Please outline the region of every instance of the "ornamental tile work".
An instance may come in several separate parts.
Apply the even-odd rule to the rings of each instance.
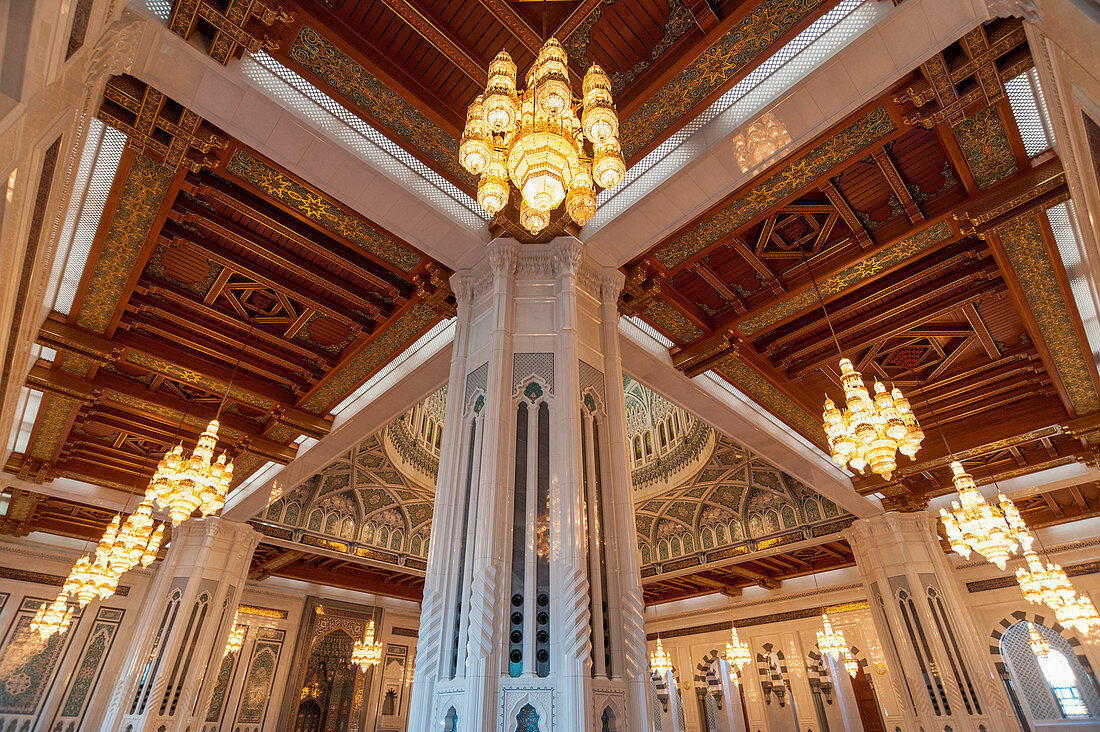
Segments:
[[[443,129],[314,29],[304,25],[289,50],[290,57],[327,84],[349,101],[360,111],[380,122],[399,136],[401,140],[415,146],[423,155],[452,176],[472,188],[476,186],[476,180],[458,164],[458,140]]]
[[[215,687],[212,693],[205,721],[215,723],[219,721],[223,710],[226,696],[237,660],[237,654],[225,654],[222,659]]]
[[[806,437],[823,448],[826,444],[826,438],[820,420],[795,403],[758,373],[734,355],[723,359],[713,368],[738,388],[744,391],[771,411],[797,429]]]
[[[50,687],[58,662],[68,647],[74,633],[52,635],[41,651],[24,660],[14,662],[0,686],[0,715],[33,715],[38,713],[39,707]],[[17,643],[22,635],[29,632],[30,625],[42,599],[25,598],[11,627],[0,662],[11,650],[13,642]],[[77,628],[82,611],[78,611],[72,622],[72,627]]]
[[[77,325],[99,333],[104,333],[114,314],[154,221],[163,202],[173,175],[172,169],[158,164],[139,151],[133,157],[120,197],[90,278],[82,304],[78,310]]]
[[[70,417],[78,402],[58,395],[46,395],[43,399],[38,418],[33,442],[29,452],[30,456],[36,459],[46,461],[52,461],[59,445],[66,432]]]
[[[124,613],[122,609],[101,608],[86,644],[58,719],[58,721],[76,720],[77,728],[89,702],[89,693],[94,687],[101,672],[107,655],[111,648]]]
[[[880,105],[868,112],[844,130],[817,145],[796,159],[788,163],[761,183],[736,196],[730,203],[713,213],[693,228],[662,247],[656,252],[655,257],[661,264],[670,269],[685,261],[793,193],[833,167],[853,157],[872,143],[895,131],[896,127],[886,108]]]
[[[682,344],[687,344],[703,335],[703,331],[690,321],[674,307],[661,300],[655,300],[646,307],[645,315],[650,322]]]
[[[227,171],[338,235],[360,246],[373,255],[393,264],[405,272],[412,271],[422,260],[421,255],[374,228],[359,217],[349,212],[331,201],[312,188],[295,180],[239,147],[228,162]]]
[[[818,283],[823,297],[832,296],[860,283],[886,269],[922,252],[930,247],[951,237],[951,230],[947,223],[940,222],[875,254],[866,257],[836,274]],[[772,307],[753,315],[738,325],[738,330],[747,335],[752,335],[816,303],[817,296],[812,289],[808,289]]]
[[[403,314],[365,348],[336,372],[302,404],[303,408],[320,413],[325,413],[353,388],[367,378],[409,342],[440,320],[440,316],[428,306],[418,303]]]
[[[706,98],[733,80],[753,61],[773,43],[823,4],[823,0],[763,0],[739,21],[714,44],[692,62],[620,124],[623,153],[628,160],[639,150],[648,145],[682,116]]]
[[[275,671],[283,644],[284,631],[267,631],[269,638],[257,638],[238,709],[237,724],[262,724]]]
[[[1086,415],[1100,409],[1100,402],[1088,363],[1088,357],[1077,337],[1073,322],[1061,288],[1056,270],[1042,236],[1038,220],[1033,216],[1025,216],[1014,220],[997,230],[1023,292],[1075,411],[1079,415]]]
[[[953,126],[954,132],[969,166],[979,187],[984,189],[1017,171],[1017,164],[1001,119],[997,107],[991,106]]]

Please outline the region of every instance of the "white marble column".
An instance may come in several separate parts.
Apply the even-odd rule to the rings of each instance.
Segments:
[[[170,547],[147,593],[138,624],[125,651],[125,665],[114,691],[100,732],[180,732],[199,729],[204,718],[250,564],[260,534],[246,524],[210,517],[185,521],[173,530]]]
[[[629,479],[625,458],[625,412],[618,348],[616,300],[623,281],[614,270],[604,271],[586,258],[580,241],[566,236],[544,245],[523,245],[504,239],[489,243],[485,259],[457,272],[451,280],[459,300],[457,332],[448,391],[446,425],[410,722],[414,732],[442,730],[453,708],[462,732],[514,731],[518,716],[537,714],[539,730],[598,730],[605,712],[619,730],[652,730],[647,695],[646,657]]]
[[[973,732],[1016,729],[1016,724],[982,638],[989,634],[978,632],[967,609],[951,567],[935,533],[935,519],[926,512],[892,513],[856,521],[848,532],[857,564],[868,594],[878,637],[882,641],[902,711],[903,729],[916,731],[922,725],[936,729],[949,725],[956,732]]]
[[[863,732],[864,729],[855,698],[851,678],[844,667],[842,661],[835,659],[831,654],[823,653],[823,659],[833,687],[834,702],[837,706],[844,728],[847,732]]]

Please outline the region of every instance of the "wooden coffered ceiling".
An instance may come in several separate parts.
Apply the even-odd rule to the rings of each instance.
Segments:
[[[646,153],[686,123],[775,50],[837,4],[838,0],[643,0],[612,4],[597,0],[557,0],[550,2],[491,0],[290,0],[262,5],[255,0],[232,0],[224,6],[215,0],[175,0],[170,28],[207,49],[222,64],[246,50],[264,50],[338,101],[460,187],[472,193],[477,183],[457,163],[457,148],[468,106],[485,87],[489,62],[502,48],[510,53],[523,75],[548,34],[558,38],[568,51],[573,83],[579,93],[582,74],[591,63],[598,63],[611,75],[622,126],[622,142],[628,162]],[[503,221],[498,228],[512,232]]]
[[[108,85],[99,117],[124,133],[128,139],[70,316],[52,313],[37,336],[38,343],[57,352],[52,361],[41,359],[32,367],[26,385],[45,393],[26,453],[11,456],[5,470],[39,482],[62,475],[141,493],[160,456],[180,440],[190,447],[207,421],[220,412],[221,443],[235,460],[237,483],[268,461],[286,463],[294,457],[299,437],[321,438],[331,427],[330,410],[371,374],[454,309],[443,269],[415,248],[324,195],[132,77],[115,77]]]
[[[901,387],[913,404],[927,437],[915,463],[904,460],[890,483],[876,476],[858,476],[854,485],[862,493],[880,492],[892,508],[921,507],[929,495],[951,491],[944,440],[980,480],[1016,475],[1076,460],[1094,461],[1092,446],[1096,440],[1097,376],[1045,211],[1069,197],[1061,164],[1051,151],[1028,158],[1003,84],[1032,66],[1020,20],[1000,19],[973,30],[827,133],[786,157],[630,262],[620,310],[643,319],[671,340],[673,364],[691,376],[710,370],[724,377],[817,445],[826,445],[819,417],[826,392],[839,401],[838,352],[813,287],[818,283],[841,348],[868,380],[879,379]]]

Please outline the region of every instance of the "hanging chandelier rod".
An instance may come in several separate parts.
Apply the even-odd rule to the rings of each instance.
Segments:
[[[804,266],[809,274],[816,295],[822,310],[832,338],[840,356],[843,357],[843,353],[837,337],[813,271],[804,248],[800,248],[800,251]]]

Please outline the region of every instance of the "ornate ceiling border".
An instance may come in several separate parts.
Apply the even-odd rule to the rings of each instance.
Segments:
[[[362,247],[371,254],[392,264],[405,272],[410,272],[423,261],[423,257],[418,253],[384,234],[361,218],[329,200],[311,187],[299,182],[239,147],[233,154],[226,167],[228,173],[262,191],[274,199],[300,213],[326,229]]]
[[[1073,321],[1036,215],[1029,215],[1015,219],[996,229],[1041,334],[1075,411],[1081,416],[1100,410],[1100,402],[1084,350],[1077,337]]]
[[[694,107],[731,80],[771,45],[824,4],[826,0],[763,0],[719,39],[644,103],[620,125],[624,156],[628,160]]]
[[[718,362],[714,367],[714,371],[795,428],[804,436],[823,449],[827,443],[821,421],[812,415],[784,394],[748,365],[743,362],[735,355],[730,355]]]
[[[304,25],[288,50],[288,56],[328,85],[351,103],[360,111],[381,123],[398,135],[401,141],[411,144],[423,155],[456,179],[471,188],[476,187],[476,180],[458,164],[458,140],[434,122],[313,28]]]

